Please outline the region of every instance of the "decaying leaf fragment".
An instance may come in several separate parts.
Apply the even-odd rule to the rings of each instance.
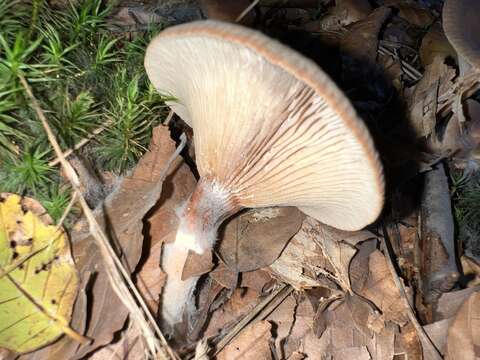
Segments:
[[[79,280],[71,254],[66,235],[63,229],[52,224],[48,216],[40,217],[34,209],[39,209],[40,205],[32,199],[23,200],[18,194],[1,194],[0,209],[0,346],[20,353],[32,351],[53,341],[64,333],[78,340],[84,339],[70,328],[69,324],[73,306],[77,293]]]
[[[324,257],[321,249],[314,239],[319,234],[314,229],[318,223],[312,218],[307,217],[298,233],[292,238],[280,256],[269,268],[274,276],[289,284],[299,290],[316,287],[324,285],[324,286],[336,288],[335,280],[334,269],[328,260]],[[320,279],[320,272],[322,275]]]
[[[375,237],[372,233],[365,231],[348,232],[332,228],[319,222],[308,216],[304,221],[300,230],[289,243],[278,259],[269,267],[273,274],[297,289],[303,289],[322,286],[333,288],[339,286],[346,291],[350,291],[349,268],[350,262],[356,252],[354,245],[359,242]]]

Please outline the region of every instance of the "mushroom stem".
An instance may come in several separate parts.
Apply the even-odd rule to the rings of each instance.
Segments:
[[[179,214],[180,222],[175,241],[164,245],[162,257],[162,269],[167,274],[167,279],[162,296],[162,318],[171,328],[166,330],[171,332],[177,323],[181,322],[184,311],[191,306],[192,294],[199,276],[193,276],[186,279],[183,278],[183,269],[190,250],[200,254],[211,249],[214,245],[218,228],[225,219],[241,209],[234,197],[230,192],[219,186],[213,181],[206,179],[201,179],[187,202]]]
[[[203,254],[207,250],[211,249],[214,245],[218,228],[223,221],[241,209],[234,197],[230,192],[213,181],[206,179],[201,179],[180,214],[180,222],[175,241],[176,245],[194,251],[199,254]]]

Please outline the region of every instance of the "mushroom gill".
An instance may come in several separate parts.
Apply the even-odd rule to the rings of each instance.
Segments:
[[[200,21],[172,27],[159,34],[148,47],[145,59],[145,67],[150,80],[160,92],[174,96],[177,100],[169,103],[172,109],[193,128],[197,163],[200,179],[194,192],[182,210],[175,246],[201,253],[213,246],[218,228],[222,221],[241,209],[276,206],[297,206],[300,210],[326,224],[344,230],[357,230],[374,221],[380,213],[383,203],[384,187],[382,169],[368,131],[344,95],[318,66],[298,53],[258,32],[235,25],[214,21]]]

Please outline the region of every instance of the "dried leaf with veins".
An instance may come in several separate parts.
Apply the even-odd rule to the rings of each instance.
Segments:
[[[271,208],[255,209],[238,215],[226,223],[220,243],[219,252],[221,257],[232,271],[241,272],[256,270],[270,265],[277,259],[289,240],[298,232],[301,226],[304,216],[297,208],[291,207],[283,207],[281,208]]]

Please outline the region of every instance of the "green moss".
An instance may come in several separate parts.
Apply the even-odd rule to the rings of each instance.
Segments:
[[[20,74],[27,78],[57,137],[64,150],[73,146],[99,126],[108,124],[107,129],[84,148],[83,152],[89,154],[98,171],[109,170],[119,173],[129,170],[145,152],[150,141],[152,127],[165,115],[163,98],[151,87],[144,74],[143,59],[146,46],[151,38],[160,29],[152,29],[132,39],[107,32],[106,19],[112,9],[103,0],[84,0],[75,5],[70,4],[66,9],[53,9],[43,0],[35,0],[30,3],[7,0],[0,0],[0,191],[7,191],[39,197],[47,208],[51,208],[55,218],[61,215],[61,209],[68,204],[68,186],[60,180],[58,167],[53,168],[48,164],[54,157],[41,125],[32,109],[19,81]]]
[[[471,256],[480,259],[480,170],[473,173],[457,173],[452,175],[452,196],[454,208],[454,214],[458,229],[458,235],[459,239],[465,246],[465,252]]]

